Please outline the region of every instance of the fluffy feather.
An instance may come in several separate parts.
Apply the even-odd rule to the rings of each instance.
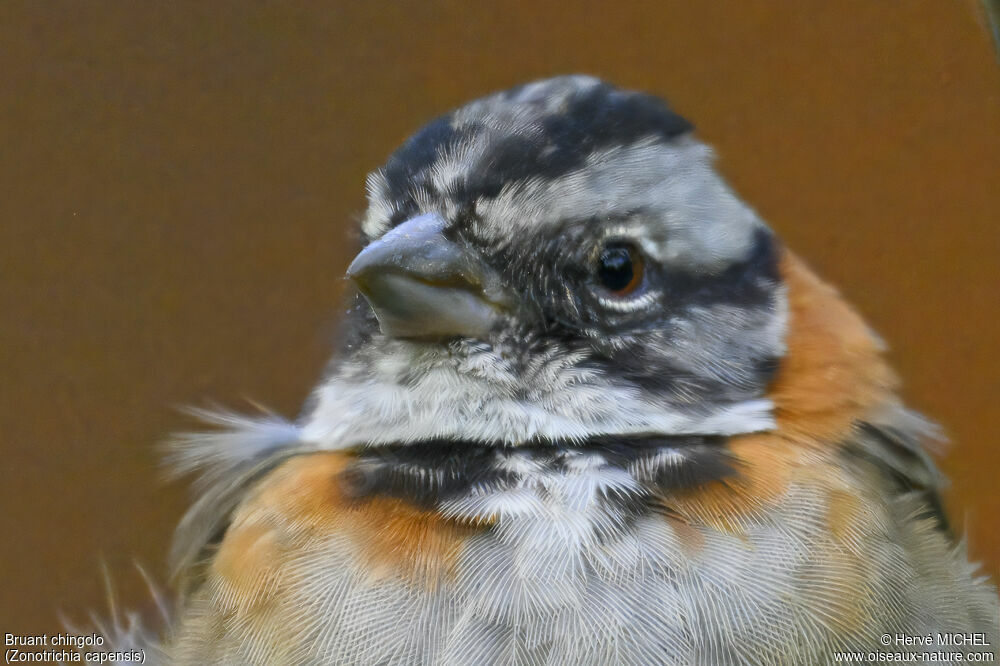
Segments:
[[[369,181],[370,206],[362,225],[365,242],[406,239],[412,216],[434,213],[433,250],[478,261],[510,296],[488,333],[450,339],[397,339],[383,333],[371,310],[360,303],[348,311],[346,342],[301,422],[202,413],[218,431],[179,437],[172,459],[181,472],[200,470],[199,498],[179,529],[173,559],[188,581],[169,649],[173,663],[584,664],[801,664],[829,662],[835,650],[878,650],[880,634],[982,631],[997,645],[995,590],[980,579],[945,526],[937,492],[943,483],[925,449],[935,430],[900,405],[881,345],[857,314],[789,252],[711,168],[711,151],[691,135],[691,125],[660,101],[585,77],[561,77],[483,98],[433,122],[404,144]],[[594,278],[595,259],[610,240],[629,244],[646,259],[642,286],[633,296],[610,292]],[[444,273],[445,288],[476,290],[475,276]],[[423,292],[443,285],[414,274]]]

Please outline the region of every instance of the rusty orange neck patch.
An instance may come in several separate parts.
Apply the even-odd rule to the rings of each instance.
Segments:
[[[727,443],[738,465],[738,477],[661,498],[669,510],[689,523],[741,535],[746,525],[762,518],[767,509],[782,498],[793,481],[812,485],[832,493],[841,475],[834,456],[835,446],[849,437],[853,424],[879,405],[893,401],[898,380],[883,358],[881,343],[857,313],[841,297],[836,290],[820,280],[792,253],[783,249],[780,271],[787,289],[788,313],[787,350],[767,396],[775,403],[776,431],[734,437]]]
[[[478,530],[473,527],[454,523],[435,512],[422,510],[399,499],[379,497],[358,501],[345,497],[341,488],[341,475],[354,459],[349,452],[323,452],[293,458],[271,473],[237,511],[213,564],[214,570],[236,597],[260,600],[260,591],[290,556],[323,550],[325,541],[336,534],[354,543],[358,565],[371,579],[398,578],[418,587],[433,588],[454,575],[454,567],[465,541]]]
[[[835,289],[823,282],[793,253],[784,250],[779,269],[786,285],[789,309],[786,342],[787,351],[768,395],[774,403],[778,429],[781,434],[802,444],[825,444],[837,442],[847,434],[851,424],[877,405],[891,400],[899,381],[882,356],[883,346],[872,331]]]

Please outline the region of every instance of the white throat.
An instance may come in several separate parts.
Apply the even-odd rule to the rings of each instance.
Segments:
[[[599,373],[578,367],[573,355],[543,359],[518,373],[486,345],[472,345],[461,354],[443,348],[377,338],[378,355],[371,354],[372,364],[343,361],[332,376],[315,390],[313,410],[302,423],[302,439],[322,449],[340,449],[359,445],[396,444],[437,439],[457,439],[514,445],[539,440],[580,440],[599,435],[657,434],[670,435],[731,435],[774,429],[772,401],[762,398],[692,409],[652,401],[634,388],[614,384]]]

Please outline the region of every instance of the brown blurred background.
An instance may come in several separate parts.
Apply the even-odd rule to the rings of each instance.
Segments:
[[[1000,313],[997,308],[1000,199],[1000,67],[975,0],[594,3],[532,2],[281,3],[205,2],[3,2],[0,9],[0,483],[3,533],[0,632],[55,632],[58,610],[78,620],[104,604],[99,561],[106,560],[126,606],[147,598],[131,561],[140,560],[160,578],[170,533],[187,502],[184,484],[161,482],[155,443],[188,423],[173,408],[214,402],[244,408],[249,397],[293,417],[326,362],[353,244],[351,226],[364,205],[363,177],[420,123],[477,95],[555,73],[586,72],[667,96],[717,149],[723,171],[795,249],[844,291],[891,344],[911,404],[944,423],[956,444],[942,464],[954,481],[949,506],[967,529],[972,552],[995,577],[1000,565],[997,477],[1000,470]]]

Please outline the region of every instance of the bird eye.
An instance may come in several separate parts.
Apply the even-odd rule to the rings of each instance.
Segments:
[[[615,296],[627,296],[633,292],[642,284],[643,276],[643,257],[635,246],[626,242],[617,241],[606,244],[597,258],[597,278],[601,285]]]

